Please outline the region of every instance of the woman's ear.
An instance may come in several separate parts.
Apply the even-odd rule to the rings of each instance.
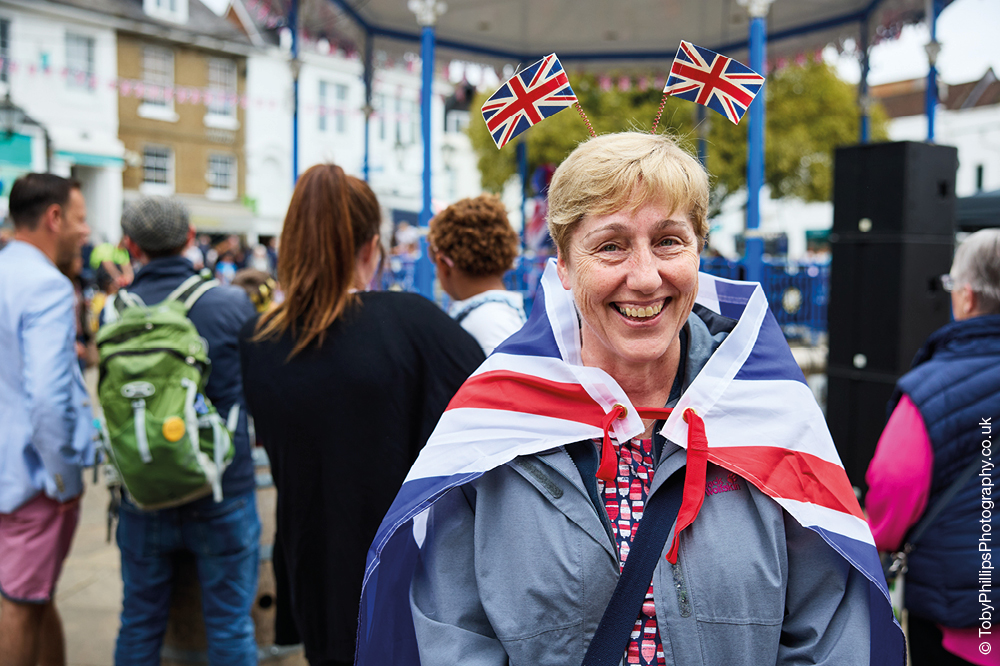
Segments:
[[[564,289],[571,290],[572,286],[571,278],[569,274],[569,268],[565,260],[565,256],[561,250],[557,250],[557,273]]]
[[[358,289],[366,289],[370,284],[378,268],[381,259],[380,244],[380,237],[377,233],[372,239],[364,244],[359,250],[356,259],[356,268],[355,287]]]

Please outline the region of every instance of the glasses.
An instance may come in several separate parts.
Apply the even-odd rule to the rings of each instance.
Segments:
[[[442,253],[432,244],[428,244],[428,255],[431,262],[436,264],[439,259],[445,262],[450,267],[454,267],[454,262],[446,255]]]
[[[950,274],[944,274],[939,277],[941,286],[945,291],[950,292],[956,287],[956,283],[954,279]]]

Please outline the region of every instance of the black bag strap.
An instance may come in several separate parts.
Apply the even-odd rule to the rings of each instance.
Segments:
[[[661,488],[649,498],[615,590],[608,604],[583,660],[583,666],[618,666],[622,660],[633,628],[638,618],[655,569],[679,511],[683,498],[684,476],[685,467],[681,467],[670,476]]]
[[[926,512],[921,520],[911,531],[905,542],[911,551],[928,527],[974,474],[981,469],[981,460],[977,456],[962,472],[939,498],[930,510]]]

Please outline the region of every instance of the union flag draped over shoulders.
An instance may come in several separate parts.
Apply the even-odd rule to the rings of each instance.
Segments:
[[[764,84],[764,77],[737,61],[685,41],[681,41],[663,93],[693,102],[713,109],[724,116],[737,125]]]
[[[482,113],[490,133],[499,149],[512,139],[535,124],[576,103],[577,99],[569,83],[568,77],[554,52],[512,77],[483,104]]]
[[[425,534],[428,508],[446,492],[516,458],[602,435],[601,419],[619,403],[628,409],[625,417],[612,423],[611,432],[617,441],[627,441],[645,430],[640,416],[616,381],[601,369],[582,365],[578,318],[571,292],[563,289],[550,258],[526,326],[499,346],[456,394],[409,473],[384,520],[369,551],[361,601],[356,665],[361,666],[420,665],[409,602],[409,585]],[[684,411],[691,407],[703,418],[708,444],[708,459],[746,479],[775,501],[803,526],[813,530],[870,581],[870,664],[903,665],[905,656],[902,632],[893,615],[877,551],[818,405],[790,351],[759,284],[726,280],[701,273],[697,304],[738,322],[684,393],[660,433],[683,447],[688,441]]]

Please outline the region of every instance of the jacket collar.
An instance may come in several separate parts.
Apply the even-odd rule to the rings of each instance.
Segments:
[[[179,254],[152,260],[141,268],[136,274],[131,287],[154,282],[164,279],[176,278],[182,279],[195,274],[193,264],[187,259]]]
[[[912,368],[927,361],[937,353],[950,348],[964,347],[967,343],[974,343],[978,349],[985,351],[990,345],[987,339],[992,338],[997,341],[996,347],[1000,347],[1000,315],[984,315],[960,321],[953,321],[934,332],[914,357]]]

